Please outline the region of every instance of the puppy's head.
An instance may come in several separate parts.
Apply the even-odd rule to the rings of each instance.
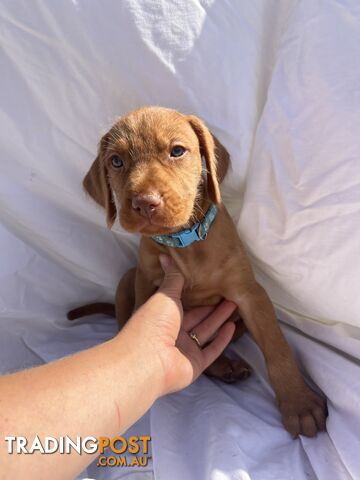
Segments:
[[[128,231],[151,235],[168,233],[189,225],[203,216],[202,206],[207,199],[215,203],[221,203],[219,184],[225,176],[229,163],[229,156],[226,150],[211,134],[203,122],[197,117],[183,115],[174,110],[156,107],[147,107],[132,112],[115,123],[108,133],[103,136],[100,142],[98,155],[84,179],[83,186],[92,198],[106,210],[108,227],[111,228],[118,212],[121,225]],[[202,156],[205,161],[206,171],[204,176],[202,162]]]

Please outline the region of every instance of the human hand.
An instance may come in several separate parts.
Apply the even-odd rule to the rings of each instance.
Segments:
[[[168,256],[160,255],[160,261],[165,273],[164,279],[159,289],[132,317],[125,328],[127,330],[135,330],[137,337],[141,343],[141,351],[152,357],[150,361],[158,360],[158,366],[161,374],[160,391],[161,395],[184,388],[197,378],[223,351],[232,338],[235,328],[234,323],[227,320],[236,308],[235,304],[229,301],[223,301],[217,306],[204,306],[194,308],[184,313],[181,302],[181,295],[185,279]],[[189,335],[191,333],[195,333],[201,346]]]

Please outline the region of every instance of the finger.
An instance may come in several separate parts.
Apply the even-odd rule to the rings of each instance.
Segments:
[[[203,320],[206,318],[215,310],[216,306],[202,306],[200,307],[196,307],[184,313],[184,317],[182,327],[186,332],[190,331]]]
[[[197,325],[193,330],[199,340],[201,345],[203,345],[210,340],[213,336],[218,330],[229,318],[236,308],[236,305],[232,302],[227,301],[223,301],[208,317]]]
[[[203,358],[203,366],[204,370],[222,353],[225,348],[230,342],[235,330],[235,326],[233,322],[226,322],[220,329],[217,335],[213,341],[203,349],[199,351]]]
[[[173,261],[169,256],[160,253],[159,260],[164,272],[164,278],[160,286],[158,291],[163,293],[176,300],[180,300],[184,283],[184,278],[182,274],[178,269]]]

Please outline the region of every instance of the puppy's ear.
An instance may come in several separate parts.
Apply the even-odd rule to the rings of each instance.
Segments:
[[[91,166],[83,181],[83,186],[86,192],[101,206],[105,209],[106,213],[107,226],[110,230],[116,218],[116,209],[107,175],[107,168],[103,160],[104,154],[105,154],[108,142],[108,136],[107,134],[102,137],[100,142],[97,157]]]
[[[203,122],[197,116],[187,116],[188,120],[198,138],[201,155],[205,158],[207,173],[207,186],[209,198],[215,203],[221,203],[221,195],[219,185],[224,178],[228,169],[230,160],[229,154],[225,148],[211,133]]]
[[[216,135],[211,134],[213,138],[215,146],[215,154],[217,162],[217,166],[216,170],[218,183],[221,184],[225,177],[229,167],[230,163],[230,154],[226,149],[215,136]]]

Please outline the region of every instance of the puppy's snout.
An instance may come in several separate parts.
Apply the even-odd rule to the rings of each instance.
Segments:
[[[140,194],[133,197],[132,202],[132,208],[139,213],[142,217],[150,217],[155,211],[161,207],[163,202],[161,196],[158,194]]]

